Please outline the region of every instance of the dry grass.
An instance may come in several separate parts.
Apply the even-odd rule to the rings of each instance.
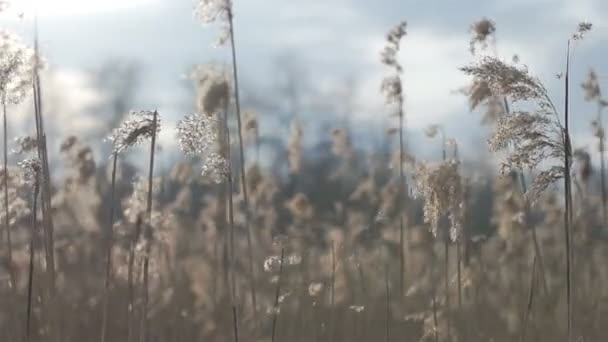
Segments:
[[[517,61],[511,64],[489,55],[461,69],[473,79],[464,92],[473,108],[486,107],[485,123],[491,126],[490,148],[507,156],[501,174],[472,179],[458,151],[458,143],[448,141],[440,123],[426,130],[430,138],[440,135],[442,156],[435,162],[417,161],[406,142],[404,68],[398,61],[405,22],[390,31],[380,60],[390,72],[381,87],[397,122],[387,132],[387,139],[399,138],[387,151],[363,152],[347,127],[335,126],[319,142],[321,153],[311,153],[301,147],[306,133],[300,118],[291,122],[291,135],[274,143],[282,164],[269,169],[260,164],[263,117],[241,116],[232,2],[203,0],[196,12],[204,22],[220,22],[226,29],[220,41],[231,45],[231,72],[208,66],[194,71],[196,112],[178,123],[178,141],[185,153],[194,160],[181,161],[167,172],[158,171],[156,141],[161,124],[158,111],[135,112],[111,134],[112,160],[98,164],[90,148],[72,136],[60,147],[65,160],[65,173],[51,184],[50,165],[61,161],[49,160],[39,78],[39,48],[28,50],[9,35],[0,36],[2,43],[18,48],[15,55],[0,52],[0,93],[5,115],[17,101],[34,101],[36,137],[17,140],[21,169],[8,164],[8,130],[5,125],[1,220],[4,230],[0,252],[0,329],[9,341],[259,341],[536,341],[604,341],[608,319],[608,246],[605,233],[606,212],[605,165],[602,157],[599,177],[591,173],[591,152],[572,152],[569,128],[569,72],[565,68],[565,108],[559,111],[543,82]],[[470,52],[495,49],[496,24],[486,18],[471,26]],[[583,86],[588,100],[598,103],[595,133],[604,152],[601,113],[606,106],[594,73]],[[149,141],[149,166],[143,179],[124,152]],[[592,26],[583,23],[569,41],[580,41]],[[32,87],[32,98],[21,97],[23,84]],[[601,179],[601,191],[593,191],[593,177]],[[585,166],[572,171],[575,156]],[[563,193],[555,183],[564,179]],[[251,146],[256,154],[252,157],[245,153]]]

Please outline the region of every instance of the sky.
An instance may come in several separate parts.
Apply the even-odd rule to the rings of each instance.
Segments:
[[[466,98],[454,93],[468,82],[458,69],[471,61],[468,27],[483,16],[493,19],[497,25],[498,54],[506,59],[515,54],[544,80],[557,99],[561,99],[561,82],[554,77],[564,69],[565,43],[581,21],[591,21],[596,29],[573,51],[573,108],[577,108],[572,120],[576,130],[575,145],[591,147],[593,141],[587,132],[594,108],[584,102],[579,86],[592,66],[597,72],[608,89],[608,65],[602,63],[608,43],[608,2],[601,0],[501,0],[490,1],[468,0],[454,1],[410,0],[233,0],[235,9],[235,34],[245,97],[261,96],[271,100],[278,95],[276,89],[282,71],[278,60],[287,61],[299,69],[303,85],[316,90],[306,101],[312,109],[317,101],[332,100],[344,88],[352,88],[355,98],[348,116],[355,130],[385,125],[388,113],[378,89],[385,70],[379,62],[379,53],[383,47],[385,33],[401,20],[408,21],[408,34],[404,40],[400,59],[405,69],[406,113],[410,139],[419,144],[425,126],[442,122],[448,135],[458,138],[465,151],[476,152],[488,133],[479,126],[479,115],[469,113]],[[183,90],[184,75],[192,65],[209,62],[229,63],[229,49],[212,47],[218,32],[217,27],[200,24],[193,15],[194,0],[21,0],[26,16],[22,20],[8,15],[0,19],[0,27],[7,27],[31,38],[32,10],[38,4],[41,48],[53,73],[49,86],[62,89],[58,96],[73,100],[72,105],[56,110],[62,122],[59,126],[71,133],[84,135],[96,125],[92,109],[103,100],[103,94],[97,92],[91,73],[109,60],[123,59],[141,63],[143,77],[138,92],[138,105],[147,108],[159,108],[169,127],[184,114],[184,102],[191,101]],[[171,145],[175,139],[167,130],[160,139],[164,144]]]

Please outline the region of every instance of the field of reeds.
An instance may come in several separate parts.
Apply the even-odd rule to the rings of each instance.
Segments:
[[[202,64],[190,72],[195,112],[182,117],[173,133],[182,153],[170,167],[160,168],[158,135],[163,129],[163,113],[153,108],[126,108],[118,96],[113,108],[121,115],[107,138],[96,142],[107,153],[98,158],[82,136],[49,136],[42,78],[47,65],[36,34],[33,44],[6,30],[0,33],[0,97],[3,113],[3,165],[0,176],[0,341],[107,342],[250,341],[293,342],[390,341],[476,342],[537,341],[597,342],[608,339],[608,217],[603,112],[608,104],[601,91],[599,76],[592,70],[583,85],[571,82],[570,73],[575,47],[593,38],[592,23],[583,22],[563,39],[563,68],[554,79],[541,79],[517,57],[497,55],[496,24],[485,17],[469,26],[471,62],[459,70],[470,78],[460,91],[487,131],[487,147],[498,162],[480,170],[469,164],[441,122],[425,130],[427,145],[439,147],[436,158],[424,161],[410,146],[407,126],[408,86],[400,56],[407,54],[408,24],[388,25],[384,48],[376,53],[387,74],[376,95],[386,100],[385,116],[390,124],[382,134],[384,143],[375,150],[363,149],[349,126],[336,121],[312,149],[303,149],[306,116],[289,113],[290,134],[279,140],[263,136],[264,119],[241,106],[236,21],[231,0],[201,0],[195,10],[196,19],[221,28],[220,46],[232,56],[224,65]],[[594,139],[594,149],[581,150],[571,138],[571,98],[582,97],[598,110],[587,134]],[[17,136],[8,126],[10,113],[26,102],[33,132]],[[272,152],[274,163],[264,163]],[[0,1],[1,12],[9,3]]]

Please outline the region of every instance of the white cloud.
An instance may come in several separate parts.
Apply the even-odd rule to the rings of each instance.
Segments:
[[[103,12],[108,12],[133,8],[140,6],[145,6],[160,2],[160,0],[131,0],[127,1],[121,0],[11,0],[13,10],[22,12],[27,16],[33,16],[34,14],[45,17],[56,16],[69,16],[93,14]]]

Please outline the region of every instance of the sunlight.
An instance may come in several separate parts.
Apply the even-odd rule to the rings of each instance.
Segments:
[[[119,10],[139,6],[147,5],[160,1],[158,0],[131,0],[127,1],[121,0],[12,0],[13,10],[22,12],[27,16],[32,16],[35,12],[40,16],[59,16],[82,15],[104,12]]]

